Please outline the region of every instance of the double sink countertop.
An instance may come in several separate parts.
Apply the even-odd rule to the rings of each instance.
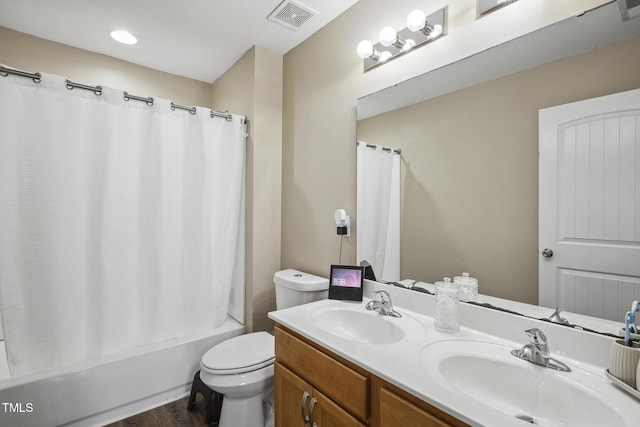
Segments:
[[[433,317],[435,302],[434,296],[374,282],[367,281],[365,285],[365,299],[361,302],[325,300],[269,313],[271,319],[434,406],[471,425],[478,426],[522,426],[530,421],[542,426],[600,426],[604,425],[631,426],[636,425],[640,401],[611,384],[605,375],[612,338],[542,321],[464,303],[460,304],[461,332],[450,334],[435,330]],[[551,356],[569,366],[572,372],[560,372],[516,358],[509,352],[529,342],[524,330],[537,327],[547,335]],[[391,296],[395,309],[402,314],[401,318],[386,316],[364,309],[376,290],[386,290]]]

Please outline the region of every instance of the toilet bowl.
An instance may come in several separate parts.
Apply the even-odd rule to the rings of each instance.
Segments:
[[[266,419],[264,401],[269,399],[273,392],[274,354],[274,337],[266,332],[257,332],[236,337],[223,342],[213,347],[202,357],[200,375],[202,382],[215,391],[224,395],[219,427],[264,427]]]
[[[204,384],[213,390],[224,395],[219,423],[219,427],[267,427],[273,425],[273,383],[275,355],[274,351],[275,341],[273,335],[266,332],[256,332],[229,339],[215,346],[205,353],[201,360],[200,378]],[[328,290],[328,279],[290,269],[277,272],[274,276],[274,283],[276,287],[276,307],[281,309],[325,298]]]

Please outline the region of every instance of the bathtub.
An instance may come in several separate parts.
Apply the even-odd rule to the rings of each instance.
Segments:
[[[198,369],[201,356],[214,345],[230,338],[244,333],[244,326],[231,317],[227,317],[227,322],[206,336],[172,340],[131,350],[114,357],[105,358],[95,362],[85,363],[60,371],[9,378],[5,360],[0,361],[0,380],[0,426],[26,427],[39,426],[101,426],[180,398],[188,394],[193,376]],[[0,350],[0,357],[5,358],[4,346]]]

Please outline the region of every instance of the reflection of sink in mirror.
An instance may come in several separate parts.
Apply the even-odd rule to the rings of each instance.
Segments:
[[[430,377],[444,387],[462,398],[471,400],[501,413],[509,418],[546,426],[564,426],[568,425],[585,426],[625,426],[625,421],[617,413],[616,409],[604,403],[604,395],[616,392],[605,379],[572,365],[572,372],[564,373],[529,363],[510,355],[512,347],[480,341],[443,341],[425,346],[420,356],[423,366]]]
[[[418,321],[404,313],[402,318],[381,315],[373,311],[365,310],[362,305],[352,305],[345,302],[343,306],[337,305],[341,303],[333,303],[312,313],[313,323],[321,329],[337,337],[359,343],[372,345],[391,344],[409,339],[420,339],[426,335],[426,331]]]

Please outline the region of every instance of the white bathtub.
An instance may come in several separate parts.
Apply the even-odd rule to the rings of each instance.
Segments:
[[[215,344],[244,333],[244,326],[229,316],[226,323],[213,331],[210,335],[182,340],[173,340],[132,350],[115,357],[106,358],[96,362],[79,365],[67,370],[0,380],[0,426],[20,427],[25,426],[75,426],[82,427],[106,424],[183,397],[189,392],[194,373],[198,370],[201,356]],[[5,361],[0,361],[0,375],[8,375]],[[5,357],[4,348],[0,348],[1,358]]]

